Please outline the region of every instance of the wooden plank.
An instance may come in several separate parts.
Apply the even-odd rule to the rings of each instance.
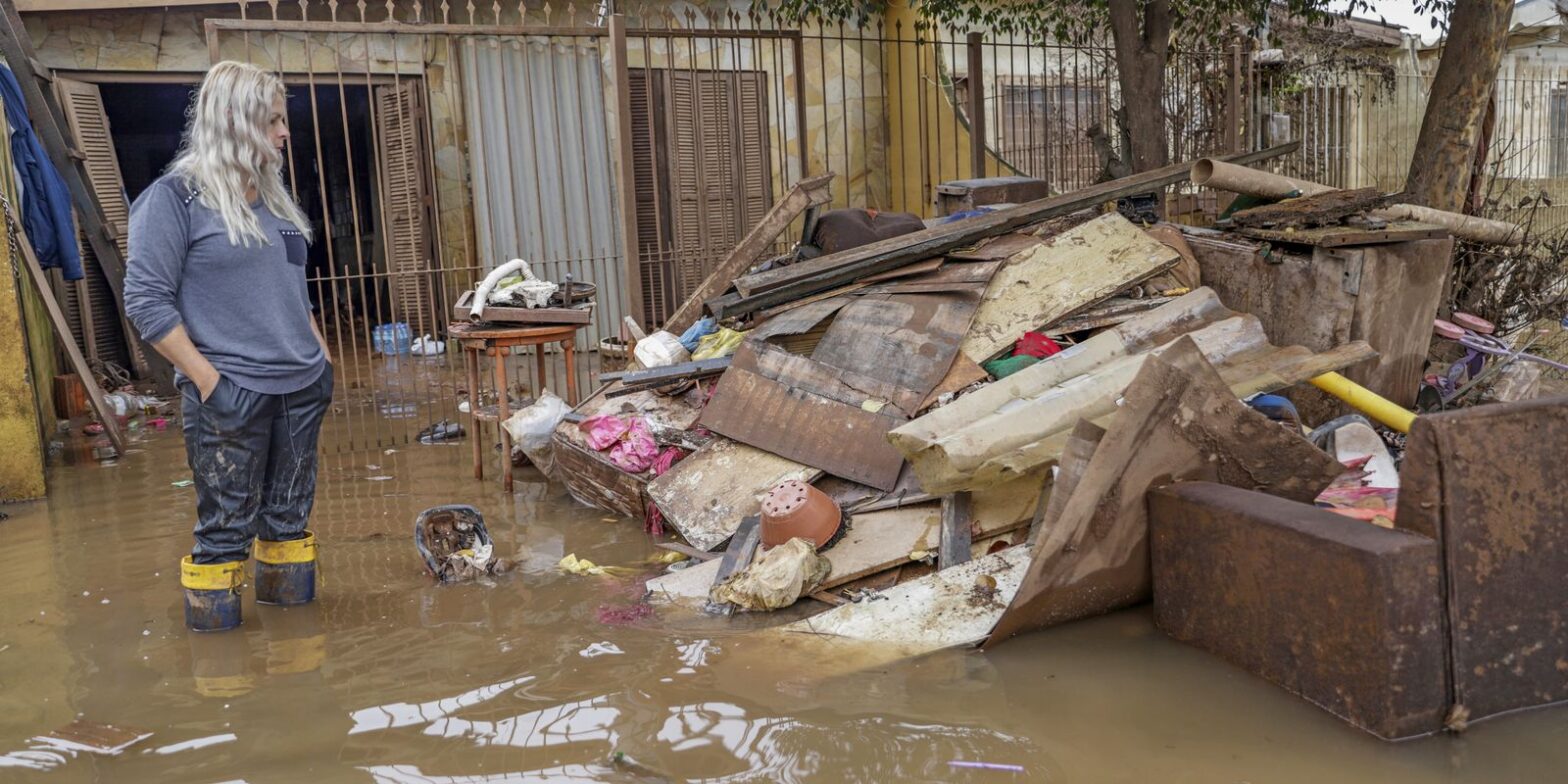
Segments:
[[[1149,594],[1148,531],[1144,496],[1149,488],[1178,481],[1214,481],[1308,502],[1344,470],[1339,463],[1300,436],[1282,428],[1240,402],[1190,337],[1184,337],[1158,357],[1149,357],[1126,391],[1124,412],[1107,431],[1055,523],[1035,545],[1028,574],[985,645],[992,648],[1016,634],[1146,601]]]
[[[1031,545],[1046,530],[1053,526],[1060,519],[1062,511],[1081,480],[1094,453],[1105,436],[1106,429],[1086,420],[1080,420],[1066,442],[1046,503],[1042,504],[1031,526]]]
[[[970,526],[970,496],[968,492],[960,491],[943,497],[941,504],[941,530],[938,554],[938,569],[946,569],[961,564],[969,560],[969,552],[972,542]]]
[[[725,553],[719,561],[719,565],[709,589],[711,595],[712,588],[721,584],[750,566],[758,550],[761,539],[760,515],[749,515],[741,521],[730,541]],[[727,602],[709,602],[705,610],[709,613],[728,617],[733,614],[736,605]]]
[[[975,315],[980,285],[967,283],[972,287],[967,294],[918,294],[862,296],[840,311],[811,356],[813,361],[876,379],[898,389],[896,396],[890,401],[909,417],[917,413],[928,395],[946,376]]]
[[[602,381],[619,381],[624,385],[629,386],[653,382],[666,383],[686,379],[720,374],[730,366],[732,358],[727,356],[683,363],[645,370],[634,370],[599,374]]]
[[[964,248],[948,253],[945,258],[955,261],[1000,261],[1044,243],[1044,240],[1028,232],[1015,232],[988,239],[971,248]]]
[[[640,477],[626,473],[613,464],[603,455],[588,448],[570,435],[577,429],[573,426],[562,426],[552,437],[554,457],[551,478],[563,483],[576,501],[585,505],[613,512],[627,518],[640,519],[646,514],[646,481]]]
[[[1378,188],[1368,187],[1357,189],[1324,191],[1238,211],[1229,218],[1234,226],[1276,229],[1305,229],[1311,227],[1334,228],[1355,228],[1340,225],[1347,218],[1386,206],[1391,200],[1392,194],[1385,195]]]
[[[65,317],[51,292],[48,276],[39,263],[30,240],[9,207],[3,216],[6,227],[16,239],[16,246],[21,250],[24,265],[45,306],[57,340],[65,352],[73,370],[82,381],[94,410],[112,444],[120,455],[125,455],[125,442],[114,413],[107,405],[103,392],[70,332]]]
[[[722,378],[700,421],[705,426],[722,435],[838,476],[887,491],[895,487],[904,459],[886,440],[887,433],[908,419],[888,414],[891,404],[875,412],[804,391],[788,380],[776,380],[734,366]]]
[[[923,411],[934,405],[943,395],[960,391],[989,378],[989,374],[979,365],[960,352],[955,355],[953,362],[947,373],[921,404],[919,409]]]
[[[542,324],[587,324],[592,322],[594,306],[592,302],[571,308],[559,307],[529,308],[494,305],[487,305],[483,311],[484,322]],[[462,293],[453,308],[454,318],[461,322],[470,320],[473,302],[473,289]]]
[[[779,634],[826,635],[878,643],[893,648],[899,657],[909,657],[948,648],[972,645],[985,638],[1017,591],[1031,560],[1026,547],[1013,547],[881,592],[877,601],[846,604],[810,618],[779,627]]]
[[[705,301],[723,293],[732,279],[746,271],[756,260],[799,215],[809,208],[829,203],[831,199],[831,183],[835,175],[828,173],[797,182],[762,218],[714,269],[666,321],[664,329],[679,335],[699,319]]]
[[[911,556],[935,552],[940,545],[941,509],[933,500],[896,509],[855,513],[851,518],[850,527],[834,545],[821,553],[832,569],[820,590],[829,590],[910,562]],[[971,495],[972,538],[976,542],[989,541],[998,536],[1016,531],[1028,524],[1044,473],[1038,473]],[[705,601],[716,565],[704,563],[648,581],[650,599],[656,603],[694,604]]]
[[[1382,244],[1386,243],[1447,238],[1451,235],[1448,229],[1430,224],[1407,221],[1395,221],[1380,229],[1370,229],[1340,226],[1333,226],[1291,230],[1255,228],[1251,227],[1238,229],[1237,234],[1274,243],[1298,244],[1329,248]]]
[[[823,321],[835,315],[837,311],[849,304],[851,300],[846,297],[835,297],[809,302],[804,302],[786,312],[781,312],[749,331],[747,338],[751,340],[765,340],[776,336],[799,335],[810,331]]]
[[[821,471],[729,439],[719,438],[677,463],[666,473],[648,483],[647,492],[673,527],[695,548],[712,551],[731,536],[744,517],[760,513],[762,496],[782,482],[793,479],[810,482],[821,475]]]
[[[1116,294],[1127,286],[1174,266],[1180,259],[1179,253],[1143,232],[1120,215],[1112,213],[1076,227],[1045,241],[1039,246],[1009,258],[991,280],[962,346],[963,353],[978,364],[989,360],[1013,344],[1024,332],[1042,327]]]
[[[945,224],[736,280],[740,292],[755,291],[724,306],[724,312],[731,315],[749,313],[842,285],[871,275],[969,246],[981,239],[1006,234],[1024,226],[1126,196],[1149,192],[1189,178],[1191,162],[1170,166],[958,222]],[[1294,151],[1297,142],[1254,153],[1226,158],[1229,163],[1247,163],[1266,160]]]

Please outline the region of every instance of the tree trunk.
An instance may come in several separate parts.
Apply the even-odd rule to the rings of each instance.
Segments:
[[[1108,0],[1125,127],[1130,137],[1130,148],[1124,156],[1134,174],[1159,168],[1169,163],[1166,114],[1163,104],[1166,65],[1168,58],[1171,27],[1169,0]]]
[[[1431,89],[1406,186],[1406,202],[1456,212],[1462,210],[1466,197],[1481,123],[1496,77],[1506,42],[1513,0],[1457,0],[1449,20],[1449,33]]]

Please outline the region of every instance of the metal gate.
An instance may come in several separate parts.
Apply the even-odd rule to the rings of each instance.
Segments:
[[[494,404],[497,389],[468,390],[458,346],[433,356],[399,353],[408,337],[441,336],[455,300],[489,270],[512,258],[528,259],[542,278],[594,282],[598,287],[595,321],[578,335],[577,387],[587,395],[601,366],[596,344],[619,333],[624,315],[654,327],[688,295],[785,188],[805,171],[804,108],[798,31],[658,29],[626,30],[618,17],[606,26],[509,23],[505,11],[457,25],[444,6],[437,21],[394,21],[392,7],[378,20],[365,7],[302,0],[294,7],[272,3],[262,17],[205,20],[210,57],[251,61],[277,71],[309,96],[308,120],[297,119],[288,153],[290,180],[326,246],[326,262],[308,276],[323,331],[340,359],[335,449],[352,450],[406,443],[441,419],[468,422],[458,403]],[[529,354],[508,363],[512,398],[520,402],[546,389],[565,396],[564,361],[550,346],[542,378]],[[348,95],[369,94],[368,118],[353,116]]]

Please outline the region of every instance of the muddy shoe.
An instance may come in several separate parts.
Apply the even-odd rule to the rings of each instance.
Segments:
[[[303,539],[284,541],[256,540],[255,555],[257,562],[255,579],[257,603],[272,605],[298,605],[314,601],[316,584],[316,540],[313,533],[307,532]]]
[[[184,605],[186,624],[190,630],[199,632],[228,630],[239,626],[242,621],[239,590],[244,578],[243,561],[218,564],[195,564],[188,554],[181,561],[181,584],[184,591]]]
[[[431,444],[460,439],[466,435],[464,428],[459,424],[450,420],[443,420],[424,429],[418,434],[417,438],[420,443]]]

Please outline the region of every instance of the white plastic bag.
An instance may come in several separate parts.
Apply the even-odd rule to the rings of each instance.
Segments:
[[[546,391],[535,403],[518,411],[502,424],[513,439],[513,449],[522,451],[535,466],[547,474],[553,469],[553,451],[551,447],[551,439],[556,428],[572,409],[564,400]]]
[[[649,369],[683,363],[690,360],[690,354],[680,342],[678,337],[667,331],[660,330],[647,336],[636,343],[634,354],[643,367]]]
[[[432,335],[427,334],[422,337],[414,340],[411,345],[411,354],[418,356],[436,356],[445,353],[445,342],[434,339]]]

